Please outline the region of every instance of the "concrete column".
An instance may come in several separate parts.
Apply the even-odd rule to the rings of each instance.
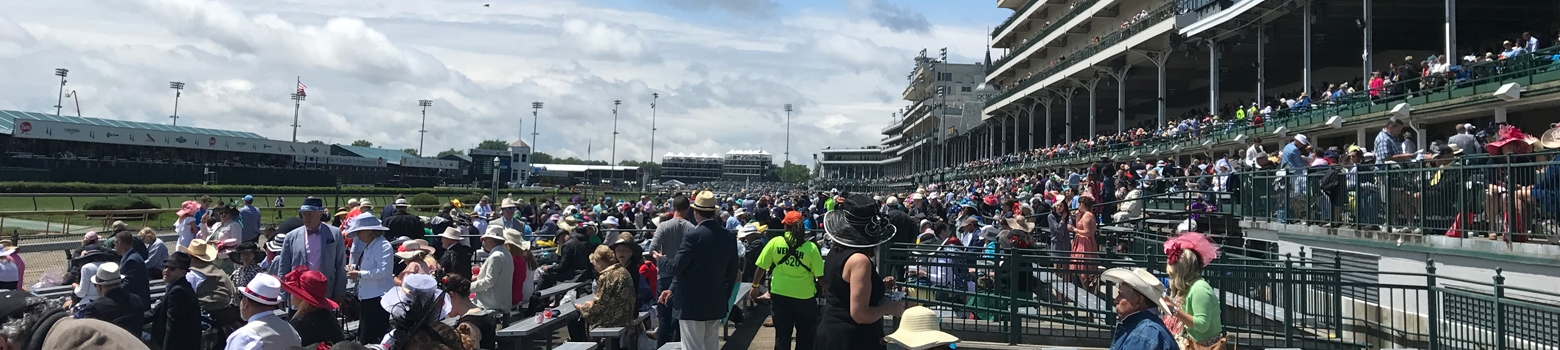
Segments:
[[[1055,100],[1048,100],[1045,110],[1045,126],[1044,130],[1045,136],[1044,138],[1045,142],[1045,146],[1049,147],[1053,145],[1051,137],[1053,130],[1051,130],[1052,112],[1051,103]]]
[[[1507,109],[1504,107],[1496,107],[1494,111],[1494,120],[1497,122],[1508,122]]]
[[[1125,108],[1125,88],[1124,81],[1127,68],[1123,68],[1121,73],[1116,77],[1118,89],[1118,100],[1117,111],[1118,116],[1117,120],[1118,128],[1118,133],[1124,132],[1126,129],[1125,121],[1126,117]]]
[[[1096,114],[1097,114],[1097,110],[1096,106],[1097,100],[1096,96],[1097,84],[1101,80],[1097,77],[1087,82],[1087,87],[1089,98],[1088,107],[1089,105],[1089,124],[1087,137],[1092,138],[1096,135],[1096,130],[1098,122]]]
[[[1217,114],[1219,107],[1219,62],[1221,57],[1220,46],[1216,41],[1210,44],[1208,49],[1209,55],[1209,114]]]
[[[1013,147],[1014,153],[1020,152],[1022,149],[1022,143],[1018,141],[1022,140],[1022,135],[1020,127],[1020,118],[1019,114],[1015,113],[1013,117],[1013,124],[1014,138]]]
[[[1073,89],[1069,88],[1064,99],[1065,99],[1066,109],[1064,112],[1064,142],[1070,142],[1072,139],[1072,130],[1071,125],[1073,108],[1072,107],[1072,95]]]
[[[1303,7],[1303,14],[1302,29],[1303,35],[1302,44],[1302,84],[1303,92],[1308,93],[1313,92],[1312,72],[1312,40],[1313,42],[1312,28],[1313,16],[1311,11],[1312,7],[1309,1]],[[1315,96],[1311,100],[1316,101]]]
[[[1458,56],[1456,50],[1456,7],[1455,0],[1444,0],[1445,6],[1445,18],[1444,22],[1445,38],[1445,56],[1448,63],[1457,63]]]
[[[1363,73],[1362,75],[1365,79],[1370,79],[1373,68],[1373,27],[1372,4],[1372,0],[1362,0],[1363,10],[1363,21],[1364,25],[1363,32]],[[1367,81],[1366,89],[1370,88]]]
[[[1367,149],[1373,147],[1373,140],[1369,139],[1369,135],[1368,128],[1357,128],[1356,131],[1356,136],[1357,140],[1355,144]]]
[[[1265,56],[1265,48],[1267,41],[1265,30],[1265,25],[1260,24],[1256,26],[1256,32],[1257,68],[1256,97],[1259,102],[1265,98]]]

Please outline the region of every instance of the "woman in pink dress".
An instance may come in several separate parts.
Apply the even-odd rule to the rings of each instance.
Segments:
[[[1078,272],[1082,283],[1087,290],[1093,290],[1098,276],[1094,273],[1097,269],[1097,265],[1087,259],[1098,258],[1098,247],[1096,241],[1096,237],[1098,221],[1092,211],[1095,199],[1088,196],[1083,196],[1078,199],[1078,207],[1074,212],[1072,231],[1074,235],[1071,246],[1074,263],[1073,270]]]
[[[1369,83],[1369,95],[1372,99],[1381,97],[1385,84],[1385,80],[1379,70],[1372,73],[1372,77]]]

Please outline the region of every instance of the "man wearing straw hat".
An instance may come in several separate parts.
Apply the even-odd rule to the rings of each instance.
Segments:
[[[691,350],[719,350],[718,329],[720,325],[719,321],[727,316],[729,309],[727,301],[739,276],[739,269],[735,236],[715,219],[719,204],[711,191],[702,191],[697,193],[691,207],[698,225],[687,233],[678,249],[676,261],[673,267],[671,288],[660,295],[660,302],[665,303],[675,298],[677,307],[674,311],[685,348]]]
[[[1163,323],[1157,309],[1162,308],[1160,301],[1166,290],[1160,280],[1143,268],[1113,268],[1103,272],[1103,278],[1116,283],[1115,309],[1120,320],[1114,332],[1110,350],[1178,350],[1180,347]]]

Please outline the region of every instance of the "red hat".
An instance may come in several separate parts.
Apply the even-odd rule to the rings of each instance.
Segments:
[[[796,211],[788,211],[785,215],[782,221],[782,224],[788,226],[802,221],[803,217],[800,212]]]
[[[286,274],[282,283],[282,289],[293,297],[304,301],[313,306],[329,310],[338,309],[338,303],[325,297],[327,286],[326,278],[319,272],[310,270],[304,265],[299,265],[292,271]]]

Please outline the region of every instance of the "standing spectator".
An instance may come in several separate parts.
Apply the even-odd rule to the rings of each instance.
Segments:
[[[331,286],[327,292],[327,297],[336,300],[342,300],[346,295],[346,271],[342,268],[347,262],[346,251],[342,241],[344,236],[335,228],[323,223],[326,213],[321,198],[307,198],[300,207],[299,214],[302,225],[285,233],[282,243],[282,251],[276,256],[275,263],[268,267],[270,273],[274,276],[290,271],[298,265],[307,265],[311,271],[318,271],[325,275]]]
[[[487,227],[489,223],[493,218],[494,212],[488,196],[483,196],[473,208],[471,218],[472,226],[479,232],[487,232]]]
[[[1524,43],[1524,47],[1527,53],[1536,52],[1538,49],[1539,44],[1537,38],[1532,36],[1530,32],[1523,32],[1522,37]]]
[[[797,350],[812,350],[819,319],[818,308],[815,299],[819,294],[817,279],[823,276],[824,266],[821,253],[802,226],[802,213],[790,210],[781,222],[785,227],[785,233],[782,239],[770,239],[757,256],[758,271],[754,277],[755,284],[754,293],[760,293],[765,289],[769,290],[758,298],[773,300],[775,336],[775,350],[791,350],[793,329]],[[769,281],[766,289],[756,286],[760,281]]]
[[[1115,306],[1118,322],[1114,331],[1110,350],[1178,350],[1180,347],[1155,310],[1161,308],[1159,296],[1164,295],[1165,288],[1158,278],[1142,268],[1112,268],[1103,274],[1104,279],[1114,282],[1118,285]]]
[[[1472,124],[1457,124],[1455,127],[1457,134],[1452,136],[1448,139],[1448,143],[1458,145],[1460,149],[1466,152],[1470,155],[1482,153],[1483,151],[1479,144],[1478,138],[1471,134],[1473,129]]]
[[[699,224],[684,236],[673,268],[671,288],[661,293],[660,300],[664,303],[675,296],[675,304],[679,305],[678,322],[684,346],[690,350],[719,350],[718,328],[720,320],[726,317],[730,306],[727,301],[740,273],[735,236],[715,220],[719,204],[711,191],[700,191],[691,205],[695,219]]]
[[[825,262],[824,283],[827,288],[826,299],[814,344],[814,349],[831,350],[885,349],[882,316],[902,314],[906,306],[905,302],[887,296],[888,290],[893,284],[893,279],[880,276],[872,259],[879,245],[889,241],[895,234],[895,227],[889,224],[887,218],[879,214],[879,205],[869,196],[857,193],[838,205],[840,210],[826,213],[823,224],[826,236],[835,244]]]
[[[186,201],[181,204],[181,209],[176,212],[177,218],[175,224],[175,231],[178,236],[178,240],[177,247],[181,249],[188,247],[191,240],[195,239],[196,232],[198,232],[199,220],[193,215],[200,210],[198,202],[192,201]]]
[[[694,230],[694,225],[687,220],[692,215],[688,198],[678,193],[671,200],[671,218],[659,222],[648,247],[658,268],[657,285],[657,294],[663,293],[670,289],[674,277],[672,273],[678,257],[678,249],[681,245],[687,232]],[[674,313],[677,308],[675,301],[664,298],[658,298],[657,314],[659,321],[656,338],[658,346],[670,342],[677,342],[680,334]]]
[[[381,296],[394,288],[393,259],[394,251],[383,236],[387,228],[381,225],[380,220],[371,214],[356,216],[351,222],[347,233],[357,236],[352,248],[353,256],[349,264],[345,266],[345,277],[357,280],[357,297],[360,307],[359,341],[366,344],[376,344],[389,329],[390,314],[381,305]]]
[[[268,274],[261,274],[240,290],[243,297],[238,303],[243,317],[248,322],[228,336],[226,350],[288,350],[301,346],[301,338],[297,331],[288,323],[280,318],[274,311],[281,302],[281,282],[275,277]]]
[[[278,196],[274,202],[274,208],[278,208],[277,213],[276,219],[282,219],[282,210],[279,208],[283,208],[285,205],[285,200],[283,196]]]
[[[1287,217],[1304,217],[1301,213],[1303,208],[1307,205],[1305,193],[1306,187],[1306,170],[1310,162],[1305,159],[1310,146],[1308,138],[1302,134],[1297,134],[1292,141],[1281,150],[1280,162],[1287,172],[1289,188],[1285,195],[1288,213]]]
[[[142,308],[136,312],[144,312],[150,309],[150,283],[149,272],[146,267],[144,248],[138,250],[135,244],[137,240],[130,232],[126,231],[115,236],[116,245],[115,250],[121,257],[118,266],[122,267],[122,271],[116,273],[122,273],[124,278],[115,280],[122,280],[125,291],[138,297]]]
[[[91,280],[101,297],[88,305],[77,318],[92,318],[112,323],[132,334],[139,334],[145,326],[145,321],[143,313],[147,310],[145,300],[121,287],[123,280],[120,264],[109,262],[101,265]]]
[[[252,242],[240,243],[233,251],[229,252],[228,257],[235,267],[232,274],[235,286],[240,285],[247,285],[255,276],[263,271],[259,263],[262,257],[261,252],[257,245]]]
[[[280,288],[291,296],[290,303],[294,311],[289,318],[289,324],[298,332],[301,345],[310,346],[319,343],[333,344],[346,339],[340,324],[334,317],[334,310],[338,309],[338,304],[324,296],[329,284],[320,272],[308,270],[306,266],[298,266],[284,277]]]
[[[189,331],[201,327],[201,310],[194,288],[185,276],[190,270],[192,259],[190,255],[184,252],[176,252],[171,255],[161,264],[163,268],[159,273],[163,280],[167,282],[166,289],[162,299],[151,312],[148,331],[153,345],[158,345],[160,349],[196,349],[200,347],[201,333]]]
[[[481,238],[483,249],[488,255],[473,282],[471,288],[475,295],[475,301],[478,306],[503,313],[510,309],[512,305],[512,294],[514,271],[512,257],[508,251],[502,247],[506,241],[502,226],[489,226],[488,230]]]
[[[1201,277],[1200,271],[1217,258],[1219,248],[1201,233],[1187,232],[1168,241],[1163,245],[1168,258],[1166,269],[1169,275],[1170,292],[1161,302],[1184,329],[1186,335],[1198,349],[1206,348],[1221,349],[1225,340],[1221,317],[1221,302],[1207,281]]]
[[[1088,290],[1092,290],[1096,283],[1095,276],[1092,272],[1096,270],[1097,265],[1088,261],[1100,257],[1096,254],[1099,250],[1096,237],[1098,222],[1096,215],[1092,212],[1095,202],[1092,197],[1083,196],[1079,200],[1079,204],[1072,217],[1071,231],[1073,235],[1072,246],[1072,256],[1075,260],[1072,268],[1080,272],[1080,281]]]
[[[463,244],[457,227],[448,227],[438,237],[441,243],[437,248],[435,254],[438,258],[437,263],[441,266],[445,267],[447,272],[458,275],[470,280],[472,274],[471,267],[471,261],[475,248]]]
[[[394,213],[398,208],[390,206],[385,206],[382,210],[381,218],[387,218],[394,214]],[[401,203],[403,203],[406,198],[404,194],[398,194],[392,202],[398,205]]]
[[[411,239],[423,239],[425,234],[424,227],[421,218],[408,212],[410,204],[404,199],[397,199],[394,203],[393,207],[386,207],[392,210],[389,215],[384,216],[383,223],[388,229],[386,236],[387,241],[394,241],[404,237]]]
[[[243,227],[240,239],[241,242],[258,242],[261,224],[260,219],[260,211],[253,204],[254,197],[251,195],[245,195],[242,199],[243,205],[239,210],[239,214]]]
[[[1368,94],[1372,100],[1381,98],[1386,82],[1381,72],[1379,71],[1373,71],[1370,80]]]

